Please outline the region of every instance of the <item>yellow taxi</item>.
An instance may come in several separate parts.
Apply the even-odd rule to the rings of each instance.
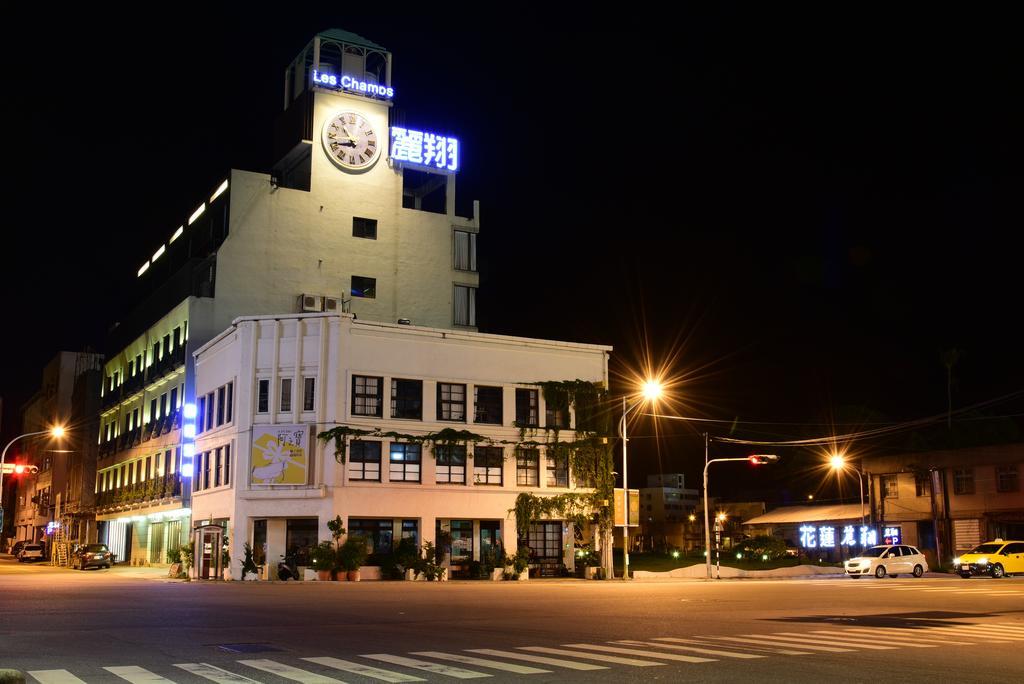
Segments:
[[[988,575],[994,578],[999,578],[1009,574],[1024,573],[1024,541],[1008,541],[999,539],[981,544],[969,552],[953,559],[954,571],[962,577],[967,579],[975,575]]]

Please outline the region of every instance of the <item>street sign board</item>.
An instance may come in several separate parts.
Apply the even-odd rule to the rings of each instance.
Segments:
[[[638,489],[629,489],[629,527],[637,527],[640,523],[640,501]],[[614,488],[614,526],[621,527],[625,525],[625,510],[623,492],[623,488]]]

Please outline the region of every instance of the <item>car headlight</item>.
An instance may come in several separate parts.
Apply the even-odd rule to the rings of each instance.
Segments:
[[[982,557],[977,561],[979,565],[985,565],[989,562],[987,557]]]
[[[962,565],[962,562],[960,557],[956,557],[952,560],[953,565]]]

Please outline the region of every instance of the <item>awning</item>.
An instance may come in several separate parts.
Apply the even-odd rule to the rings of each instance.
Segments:
[[[869,511],[867,504],[862,508],[860,504],[838,504],[836,505],[822,505],[794,506],[777,508],[762,515],[745,521],[743,525],[781,524],[849,520],[858,520],[868,515]]]

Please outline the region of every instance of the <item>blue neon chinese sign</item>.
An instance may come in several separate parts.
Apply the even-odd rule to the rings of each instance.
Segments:
[[[336,89],[363,95],[372,96],[390,99],[394,97],[394,89],[389,86],[359,80],[347,75],[339,76],[322,72],[316,69],[312,70],[312,82],[318,86]]]
[[[457,171],[459,166],[459,144],[456,138],[394,126],[391,129],[391,141],[390,156],[392,161],[419,165],[451,172]]]
[[[837,528],[833,526],[817,526],[805,524],[799,527],[800,537],[800,545],[805,548],[821,548],[832,549],[842,546],[858,546],[865,547],[877,545],[877,531],[867,526],[860,526],[859,529],[852,525],[841,527],[837,536]]]

